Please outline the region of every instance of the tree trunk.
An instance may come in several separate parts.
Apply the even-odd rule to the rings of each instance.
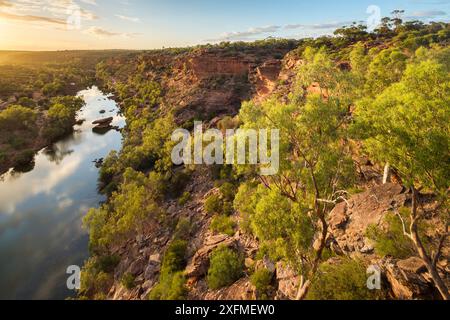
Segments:
[[[386,183],[390,182],[390,166],[389,162],[387,162],[384,169],[383,182],[383,184],[388,184]]]
[[[410,231],[412,240],[420,257],[423,261],[428,271],[429,272],[436,287],[444,300],[450,300],[450,296],[449,291],[446,285],[439,274],[437,267],[433,263],[431,258],[427,254],[419,235],[417,221],[418,221],[417,208],[417,192],[413,186],[412,190],[413,194],[412,199],[413,204]]]
[[[320,264],[322,257],[323,250],[325,249],[327,236],[328,232],[328,225],[326,221],[325,215],[322,210],[318,205],[317,210],[320,210],[319,219],[321,223],[322,232],[321,233],[319,246],[316,251],[316,256],[313,263],[311,270],[309,273],[309,279],[304,283],[300,284],[299,291],[298,291],[296,299],[300,301],[305,299],[311,287],[312,283],[311,279],[313,279],[316,274]]]

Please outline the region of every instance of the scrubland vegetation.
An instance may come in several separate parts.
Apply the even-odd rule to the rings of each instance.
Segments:
[[[442,298],[449,298],[448,289],[436,264],[442,253],[442,242],[430,241],[426,235],[430,229],[421,204],[421,194],[430,194],[441,203],[432,214],[448,229],[450,86],[449,24],[409,22],[386,18],[379,29],[369,34],[363,26],[354,25],[336,30],[335,36],[296,41],[270,40],[253,43],[224,43],[214,46],[162,51],[175,55],[202,49],[217,50],[231,54],[282,47],[292,50],[291,54],[302,61],[295,71],[296,77],[286,97],[277,92],[263,102],[244,102],[237,118],[228,117],[219,122],[220,129],[230,126],[251,129],[267,128],[280,129],[280,171],[275,176],[258,176],[258,167],[238,166],[214,168],[218,182],[217,192],[205,199],[204,210],[212,219],[210,229],[213,233],[232,235],[238,230],[259,240],[259,255],[290,265],[301,278],[297,299],[383,299],[389,297],[387,292],[368,293],[365,286],[367,262],[338,255],[330,249],[327,237],[329,232],[328,217],[337,204],[347,200],[350,191],[363,188],[354,156],[364,154],[377,166],[391,168],[411,196],[411,206],[385,216],[387,227],[383,230],[373,225],[367,232],[378,256],[406,257],[417,256],[422,260]],[[151,68],[143,60],[137,65],[128,64],[112,65],[105,61],[97,64],[97,78],[116,93],[127,120],[122,151],[110,153],[100,171],[100,186],[109,199],[99,209],[91,209],[83,221],[89,232],[92,258],[85,264],[80,298],[105,298],[114,280],[113,259],[105,265],[101,262],[125,240],[152,224],[166,229],[170,223],[164,205],[169,199],[182,206],[191,201],[191,194],[184,189],[195,167],[174,167],[170,157],[173,146],[170,136],[178,126],[190,127],[189,122],[177,123],[176,108],[161,108],[167,89],[143,73]],[[40,89],[51,101],[38,107],[25,98],[19,106],[10,106],[0,113],[0,130],[14,128],[20,135],[0,135],[11,140],[0,143],[19,150],[22,137],[33,134],[39,127],[36,122],[43,107],[50,129],[45,132],[49,139],[60,136],[68,127],[79,102],[52,97],[60,92],[60,79],[50,77],[39,83],[29,83],[31,90]],[[149,295],[149,299],[185,299],[189,293],[184,273],[189,236],[189,222],[178,226],[165,251],[157,284]],[[229,286],[248,272],[240,252],[221,246],[211,254],[206,280],[209,289],[213,290]],[[272,272],[256,270],[250,278],[262,298],[269,298],[273,276]],[[120,280],[124,287],[132,290],[135,278],[125,272]],[[309,90],[312,84],[320,84],[316,91]]]

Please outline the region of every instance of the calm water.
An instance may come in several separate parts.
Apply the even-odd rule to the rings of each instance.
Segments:
[[[125,120],[117,114],[118,110],[116,103],[103,94],[97,87],[79,92],[87,104],[78,114],[78,118],[87,120],[81,125],[75,127],[75,133],[59,142],[50,149],[43,150],[36,156],[34,169],[27,173],[6,173],[0,180],[0,299],[63,299],[74,294],[66,289],[66,268],[70,265],[82,265],[88,254],[88,236],[81,226],[83,217],[88,209],[99,205],[104,199],[97,191],[98,170],[92,160],[106,157],[111,150],[120,150],[122,135],[114,129],[103,135],[92,133],[92,121],[100,118],[114,116],[113,124],[122,127]],[[106,114],[99,114],[100,110],[105,110]]]

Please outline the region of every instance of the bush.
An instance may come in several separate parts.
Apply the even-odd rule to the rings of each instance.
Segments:
[[[233,202],[235,198],[236,192],[236,187],[232,184],[228,182],[226,182],[220,187],[220,191],[222,195],[222,199],[227,202]]]
[[[187,289],[185,285],[186,281],[184,275],[180,272],[173,274],[162,274],[159,282],[152,290],[149,295],[149,300],[182,300],[186,299]]]
[[[25,150],[21,152],[15,157],[15,162],[17,166],[27,166],[33,163],[34,161],[35,152],[32,150]]]
[[[362,262],[345,258],[337,263],[325,263],[320,267],[315,279],[307,296],[307,300],[371,300],[380,299],[383,297],[383,293],[378,290],[372,291],[367,288],[367,279],[366,268]]]
[[[179,205],[183,206],[188,202],[191,200],[191,194],[188,192],[184,192],[182,196],[179,198],[178,203]]]
[[[373,241],[376,253],[381,256],[391,256],[399,259],[403,259],[411,256],[415,254],[415,251],[412,243],[410,239],[404,235],[402,223],[399,217],[392,213],[389,213],[384,219],[388,226],[386,230],[382,230],[378,225],[370,225],[366,232],[366,236]]]
[[[187,246],[187,242],[182,240],[175,240],[168,248],[164,257],[160,278],[158,283],[149,294],[149,300],[180,300],[185,299],[187,291],[185,286],[186,280],[182,272],[185,266],[185,255]]]
[[[173,238],[176,240],[188,240],[191,232],[192,227],[191,222],[189,218],[180,218],[177,223],[174,234]]]
[[[243,260],[241,256],[233,250],[226,247],[218,247],[212,254],[209,268],[207,278],[207,282],[210,289],[218,289],[232,284],[239,279],[242,275],[243,270],[244,266]]]
[[[135,277],[130,273],[125,273],[122,278],[121,283],[126,289],[130,290],[134,288],[135,286]]]
[[[187,242],[183,240],[176,240],[171,243],[165,254],[162,266],[162,273],[172,273],[183,270],[185,266],[186,261],[185,260],[185,255],[187,247]]]
[[[227,234],[225,235],[233,236],[235,232],[234,230],[236,226],[236,224],[233,220],[233,219],[227,216],[221,215],[220,215],[213,218],[211,223],[210,228],[213,232],[218,233]]]
[[[120,257],[116,255],[108,255],[104,256],[98,257],[97,262],[97,268],[102,271],[106,273],[112,273],[119,263],[120,261]]]
[[[272,277],[273,279],[273,273],[268,270],[264,268],[259,270],[258,270],[251,276],[250,280],[251,282],[255,287],[257,291],[258,298],[263,300],[267,300],[268,298],[268,291],[271,287]]]
[[[11,131],[19,129],[22,130],[27,130],[34,129],[37,115],[34,111],[28,108],[22,106],[16,105],[11,105],[4,110],[0,112],[0,130],[6,130]]]
[[[205,202],[205,211],[210,214],[219,213],[222,211],[223,202],[222,201],[219,195],[210,195]]]

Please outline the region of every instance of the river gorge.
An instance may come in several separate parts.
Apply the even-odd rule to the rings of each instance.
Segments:
[[[66,268],[71,265],[81,266],[88,257],[88,234],[82,227],[82,219],[89,208],[98,206],[105,199],[97,190],[98,169],[93,161],[106,157],[111,150],[121,150],[122,134],[116,130],[110,130],[103,134],[93,132],[93,121],[105,117],[113,117],[112,127],[123,127],[125,122],[116,103],[95,86],[79,92],[78,96],[82,97],[86,104],[78,113],[79,124],[74,127],[74,133],[51,146],[42,150],[36,155],[34,168],[27,173],[16,172],[12,170],[0,177],[0,299],[64,299],[75,294],[66,288]]]

